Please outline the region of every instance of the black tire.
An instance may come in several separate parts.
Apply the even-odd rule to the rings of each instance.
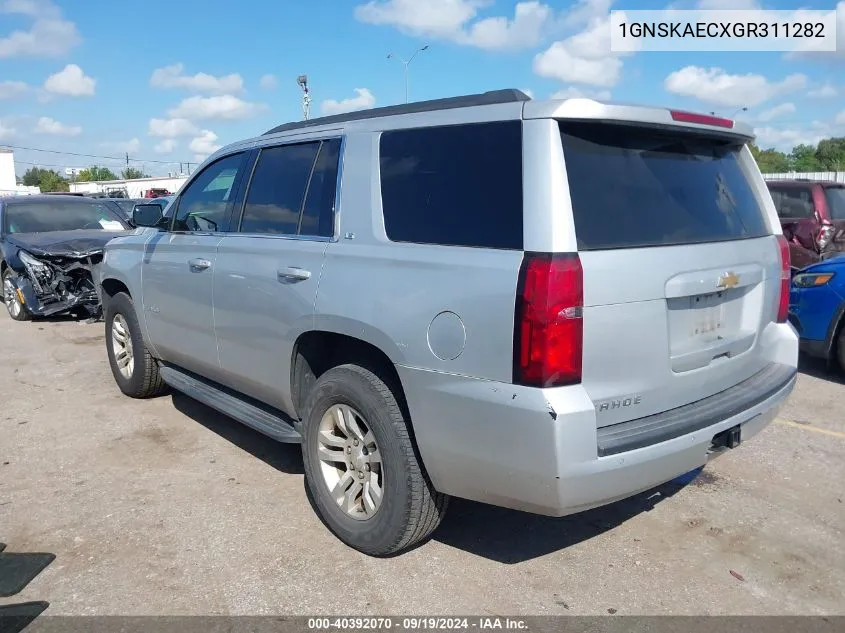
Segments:
[[[835,355],[839,370],[845,375],[845,327],[840,326],[840,330],[837,336]]]
[[[371,371],[358,365],[346,364],[328,370],[317,380],[304,408],[302,448],[306,483],[316,510],[329,528],[339,539],[354,549],[373,556],[388,556],[406,549],[428,537],[439,525],[447,509],[449,497],[435,490],[426,474],[415,449],[409,430],[410,422],[404,414],[393,392],[381,378]],[[375,514],[364,520],[352,519],[335,501],[323,476],[318,455],[318,433],[323,414],[336,404],[349,406],[361,413],[376,440],[384,473],[382,502]]]
[[[18,277],[17,273],[12,269],[7,267],[3,272],[2,281],[4,300],[9,317],[16,321],[22,322],[32,320],[32,315],[27,306],[20,301],[16,294],[12,294],[11,303],[6,301],[5,292],[6,279],[14,280]]]
[[[124,394],[133,398],[147,398],[160,395],[168,389],[160,376],[158,363],[152,356],[144,343],[133,301],[129,295],[121,292],[107,299],[105,311],[105,327],[106,345],[109,363],[116,383]],[[129,377],[123,376],[116,360],[112,330],[115,320],[118,316],[122,317],[130,338],[134,360],[134,367]]]

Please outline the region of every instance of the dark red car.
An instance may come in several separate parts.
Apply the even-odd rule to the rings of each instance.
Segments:
[[[153,198],[164,197],[172,194],[166,189],[162,188],[154,188],[147,190],[144,194],[144,198]]]
[[[841,253],[845,251],[845,183],[796,179],[794,180],[770,180],[766,183],[773,199],[785,237],[789,241],[792,266],[799,269]]]

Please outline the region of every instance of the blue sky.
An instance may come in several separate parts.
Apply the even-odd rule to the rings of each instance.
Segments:
[[[789,149],[795,144],[845,132],[845,1],[838,4],[838,52],[793,56],[782,53],[644,52],[621,56],[610,51],[608,14],[611,9],[663,9],[671,2],[624,0],[541,1],[489,0],[241,0],[235,3],[193,0],[130,3],[96,0],[0,0],[0,144],[108,156],[130,155],[133,164],[155,174],[178,170],[179,162],[197,162],[220,145],[260,133],[276,124],[300,118],[300,94],[295,77],[306,72],[313,92],[312,115],[402,102],[404,98],[403,68],[388,52],[404,58],[428,43],[409,68],[412,101],[510,87],[524,89],[539,99],[560,96],[581,96],[686,108],[729,116],[745,105],[750,109],[742,115],[756,126],[761,145]],[[670,5],[679,8],[835,9],[832,1],[676,0]],[[15,149],[19,173],[33,163],[60,168],[98,163],[117,170],[123,166],[119,161]]]

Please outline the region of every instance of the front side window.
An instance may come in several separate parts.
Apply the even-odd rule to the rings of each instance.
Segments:
[[[227,214],[232,205],[235,186],[243,164],[243,154],[239,153],[227,156],[207,166],[201,174],[189,184],[179,199],[177,211],[173,226],[173,231],[204,232],[215,232],[223,230]]]

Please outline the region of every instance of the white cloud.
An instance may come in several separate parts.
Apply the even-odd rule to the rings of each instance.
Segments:
[[[0,100],[16,98],[21,96],[28,92],[29,86],[25,82],[19,81],[0,81]]]
[[[169,138],[174,138],[184,136],[194,136],[199,133],[199,129],[190,121],[183,118],[164,119],[152,118],[149,123],[149,134],[153,136]]]
[[[785,54],[787,59],[796,59],[801,58],[815,60],[829,60],[842,61],[845,57],[845,0],[838,2],[835,9],[830,9],[836,13],[836,51],[823,51],[813,50],[824,40],[813,38],[806,38],[800,43],[803,49]],[[800,15],[801,9],[796,12]]]
[[[262,89],[267,90],[274,90],[278,85],[278,80],[276,76],[272,74],[266,74],[261,77],[259,81],[259,85]]]
[[[588,98],[606,101],[611,99],[611,94],[609,90],[587,90],[574,86],[570,86],[558,91],[551,95],[550,99]]]
[[[204,97],[196,96],[185,99],[174,108],[168,111],[168,115],[173,118],[182,118],[196,121],[203,120],[239,120],[249,118],[266,110],[266,105],[247,102],[232,95],[218,95],[220,96]]]
[[[763,112],[757,117],[759,121],[765,122],[786,114],[794,113],[796,109],[795,105],[789,101],[788,103],[784,103],[767,110]]]
[[[123,153],[128,153],[132,154],[138,152],[141,146],[141,141],[137,138],[132,138],[131,140],[123,142],[120,141],[103,143],[102,146],[111,151]]]
[[[664,81],[664,87],[668,92],[682,96],[693,97],[703,102],[732,107],[753,107],[777,96],[800,90],[807,85],[807,76],[800,74],[792,74],[777,82],[772,82],[764,76],[750,73],[742,75],[732,75],[720,68],[705,68],[694,66],[688,66],[670,74]]]
[[[48,117],[40,117],[34,129],[35,133],[65,136],[78,136],[83,131],[80,126],[67,125]]]
[[[830,129],[812,131],[798,128],[768,127],[754,128],[756,139],[755,141],[758,146],[766,148],[772,147],[780,150],[787,151],[791,150],[794,146],[801,144],[816,145],[819,141],[830,136]]]
[[[173,139],[167,138],[162,141],[154,146],[154,152],[161,154],[168,154],[174,151],[176,147],[177,143]]]
[[[581,31],[563,40],[555,42],[546,50],[536,55],[533,64],[534,72],[538,75],[566,82],[572,82],[608,88],[615,86],[621,77],[623,62],[621,58],[632,53],[611,51],[610,32],[610,18],[607,14],[602,16],[591,18],[586,27]]]
[[[615,0],[579,0],[570,10],[565,17],[564,23],[571,26],[578,26],[591,23],[594,19],[607,16],[614,1]]]
[[[11,123],[0,118],[0,141],[4,140],[8,140],[16,138],[17,134],[17,130]]]
[[[549,6],[535,0],[519,2],[515,5],[513,18],[501,16],[486,17],[473,22],[478,16],[479,10],[493,4],[488,0],[394,0],[372,0],[355,8],[354,15],[361,22],[378,25],[390,25],[409,35],[445,40],[489,50],[514,50],[537,45],[552,20],[553,12]]]
[[[839,112],[836,117],[834,122],[838,125],[845,125],[845,110]]]
[[[526,88],[524,88],[520,90],[527,95],[532,99],[534,99],[535,95],[534,91]]]
[[[48,77],[44,84],[44,88],[47,92],[55,94],[79,97],[82,96],[93,96],[95,92],[95,88],[96,80],[84,74],[83,70],[77,64],[68,64],[63,70]]]
[[[25,15],[33,19],[32,27],[27,30],[16,30],[0,38],[0,59],[25,56],[42,57],[58,57],[64,55],[82,41],[74,23],[63,18],[60,9],[50,0],[8,0],[0,3],[0,13],[7,13]]]
[[[331,99],[325,100],[321,105],[321,110],[324,115],[331,115],[372,108],[376,102],[374,95],[367,88],[355,88],[356,96],[339,101]]]
[[[514,17],[510,19],[503,17],[488,17],[472,24],[466,33],[462,33],[455,39],[459,43],[465,44],[488,50],[515,50],[529,48],[541,42],[544,32],[552,17],[553,13],[549,6],[534,1],[516,3],[514,11]]]
[[[173,88],[179,88],[194,92],[224,95],[224,94],[239,93],[243,91],[243,78],[237,73],[217,77],[206,73],[199,72],[194,75],[185,75],[183,63],[179,63],[160,68],[154,70],[149,82],[151,87],[164,89]]]
[[[190,141],[189,150],[195,153],[195,158],[200,161],[205,159],[209,155],[220,149],[220,145],[216,143],[218,137],[212,130],[202,130],[199,135]]]
[[[751,10],[760,9],[761,5],[755,0],[699,0],[696,7],[702,10]]]
[[[807,93],[809,97],[814,98],[830,98],[838,96],[838,89],[829,83],[825,83],[825,84],[816,90],[812,90]]]

